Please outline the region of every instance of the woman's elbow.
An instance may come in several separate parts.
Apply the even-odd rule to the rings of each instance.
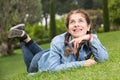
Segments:
[[[94,59],[98,62],[103,62],[109,60],[109,58],[108,54],[105,55],[100,57],[96,59]]]

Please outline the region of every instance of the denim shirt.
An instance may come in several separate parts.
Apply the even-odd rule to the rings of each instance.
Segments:
[[[83,66],[83,65],[85,61],[86,60],[90,58],[89,55],[92,53],[94,57],[94,60],[98,62],[102,62],[103,61],[108,60],[108,54],[105,48],[101,43],[97,37],[97,35],[93,34],[92,33],[93,39],[93,41],[91,42],[89,42],[89,49],[88,46],[87,41],[85,42],[84,43],[81,47],[80,51],[79,52],[79,56],[77,61],[75,60],[75,56],[73,50],[69,56],[65,56],[65,46],[64,42],[65,36],[66,33],[62,33],[64,34],[59,35],[52,39],[50,49],[42,55],[42,56],[38,62],[39,71],[41,72],[46,71],[54,71],[66,69],[70,68],[74,68],[78,67]],[[72,47],[72,44],[69,43],[68,45],[71,47]],[[72,38],[68,39],[71,40],[71,39]]]

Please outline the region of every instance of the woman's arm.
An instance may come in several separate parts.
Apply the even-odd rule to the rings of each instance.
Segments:
[[[59,44],[54,44],[52,43],[51,45],[49,59],[48,57],[49,70],[52,71],[61,70],[71,68],[80,67],[78,66],[83,66],[85,61],[76,61],[70,62],[64,61],[66,62],[61,62],[61,57],[65,57],[60,55],[64,53],[61,53],[59,46]]]
[[[93,34],[92,35],[93,40],[90,42],[90,47],[92,52],[94,56],[95,61],[99,62],[103,61],[108,60],[108,53],[104,46],[103,46],[97,37],[97,35]]]
[[[83,36],[82,36],[78,38],[73,39],[70,43],[73,43],[75,45],[74,48],[78,48],[79,44],[80,43],[85,40],[89,41],[90,43],[90,47],[92,52],[94,56],[95,61],[99,62],[103,61],[108,60],[108,55],[107,51],[103,45],[101,43],[97,37],[97,35],[93,34],[88,35],[90,34],[88,34]]]

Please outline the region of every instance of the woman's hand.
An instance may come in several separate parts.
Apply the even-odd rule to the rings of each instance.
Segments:
[[[77,38],[75,38],[70,41],[70,43],[72,43],[73,44],[75,49],[77,49],[78,48],[80,43],[82,42],[83,38],[81,37]]]
[[[95,60],[89,59],[85,61],[84,66],[89,66],[93,65],[97,63]]]
[[[91,35],[89,34],[76,38],[73,39],[69,42],[72,43],[73,43],[75,49],[77,49],[79,46],[81,42],[82,44],[82,42],[90,39],[91,38],[92,39]]]

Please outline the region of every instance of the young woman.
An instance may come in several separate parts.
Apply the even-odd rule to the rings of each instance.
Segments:
[[[10,29],[8,37],[11,38],[16,38],[20,39],[21,46],[23,53],[25,63],[27,67],[27,71],[30,73],[36,72],[39,71],[41,72],[46,71],[53,71],[62,70],[70,68],[75,68],[83,66],[90,66],[99,62],[102,62],[108,60],[108,54],[106,50],[99,40],[96,34],[91,34],[91,21],[88,15],[85,11],[81,10],[77,9],[79,10],[74,10],[68,13],[66,20],[66,24],[67,30],[66,32],[57,36],[52,39],[50,47],[48,50],[43,50],[26,34],[24,30],[24,24],[20,24],[15,26]],[[91,56],[95,57],[91,59]]]

